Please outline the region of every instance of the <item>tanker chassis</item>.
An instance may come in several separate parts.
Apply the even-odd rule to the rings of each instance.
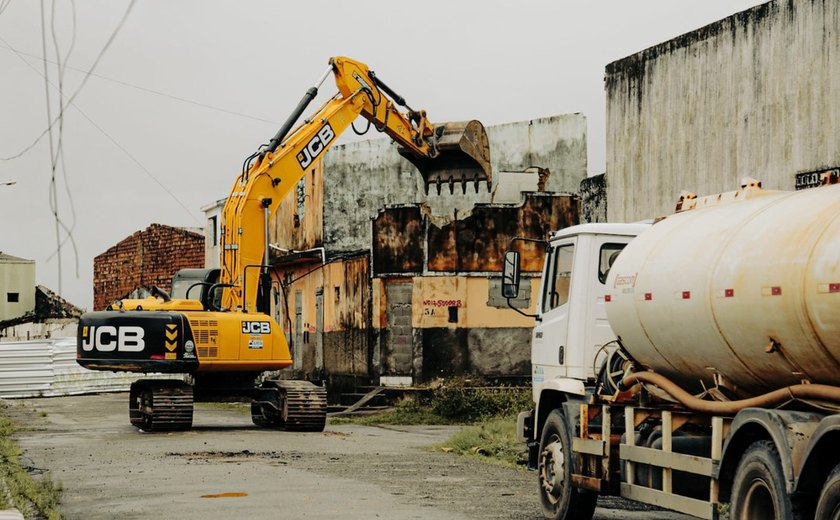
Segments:
[[[840,519],[840,184],[792,193],[764,190],[757,181],[747,180],[738,191],[700,198],[684,193],[675,213],[652,224],[582,224],[553,233],[548,241],[541,287],[531,292],[537,302],[532,342],[533,409],[519,415],[516,431],[527,445],[529,468],[538,472],[539,492],[546,519],[591,519],[598,495],[614,495],[708,519]],[[505,255],[502,290],[507,299],[518,297],[520,285],[519,254],[513,246]]]

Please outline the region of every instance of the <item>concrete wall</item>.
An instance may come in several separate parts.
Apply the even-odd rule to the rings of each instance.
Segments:
[[[0,321],[12,319],[33,311],[35,307],[35,260],[28,260],[0,253]]]
[[[439,196],[433,187],[426,196],[421,176],[409,162],[400,157],[390,139],[382,138],[337,146],[329,151],[324,158],[324,245],[330,250],[357,250],[369,247],[371,242],[370,221],[381,207],[392,204],[422,203],[428,206],[432,214],[451,218],[468,214],[476,203],[494,202],[483,184],[478,194],[468,185],[466,195],[457,186],[453,195],[445,188]],[[541,167],[551,171],[545,186],[546,191],[577,192],[580,182],[586,175],[586,118],[581,114],[568,114],[488,127],[493,171],[518,172],[533,167]]]
[[[139,287],[155,285],[164,290],[169,291],[173,274],[178,270],[184,268],[200,268],[204,266],[204,237],[200,234],[183,229],[159,224],[152,224],[146,229],[133,234],[94,258],[94,310],[102,310],[114,300],[124,297]]]
[[[580,186],[580,223],[597,223],[608,222],[607,217],[607,178],[605,173],[582,179]]]
[[[840,2],[821,0],[782,0],[763,4],[611,64],[606,68],[608,211],[609,221],[632,221],[672,212],[681,189],[704,195],[737,189],[740,179],[748,175],[763,181],[764,188],[794,189],[795,174],[840,166],[840,38]]]
[[[64,338],[76,338],[77,332],[78,318],[57,318],[34,322],[29,322],[13,325],[0,329],[0,342],[21,341],[29,341],[39,339]]]

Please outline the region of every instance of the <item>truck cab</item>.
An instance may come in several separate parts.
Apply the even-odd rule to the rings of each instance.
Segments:
[[[597,358],[615,337],[608,322],[605,309],[606,281],[611,266],[622,250],[636,235],[648,228],[650,224],[584,224],[567,228],[553,234],[549,242],[543,272],[542,285],[536,311],[536,323],[532,335],[532,369],[535,402],[545,390],[574,388],[582,396],[585,382],[596,377]]]
[[[528,444],[528,464],[530,469],[538,469],[540,433],[553,410],[568,407],[570,415],[576,415],[577,404],[585,402],[587,388],[595,385],[598,368],[616,337],[607,320],[605,305],[607,294],[606,280],[611,267],[626,245],[650,227],[650,223],[609,224],[597,223],[573,226],[553,233],[548,240],[541,287],[534,316],[536,321],[532,334],[531,353],[534,409],[520,414],[517,423],[517,433],[520,440]],[[502,290],[505,297],[516,298],[519,290],[519,253],[512,250],[505,255]]]

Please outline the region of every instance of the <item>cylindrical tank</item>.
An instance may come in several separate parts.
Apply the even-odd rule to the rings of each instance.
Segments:
[[[736,396],[744,397],[803,382],[840,385],[840,184],[796,192],[777,192],[751,188],[720,195],[720,202],[710,197],[698,201],[698,207],[665,217],[631,242],[613,265],[608,280],[607,316],[611,325],[627,352],[644,367],[660,372],[691,391],[720,385]]]

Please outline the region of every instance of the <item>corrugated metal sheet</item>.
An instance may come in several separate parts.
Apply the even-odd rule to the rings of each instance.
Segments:
[[[61,338],[63,339],[0,343],[0,397],[9,398],[73,395],[117,391],[126,391],[134,380],[141,378],[156,378],[169,376],[103,371],[93,371],[84,369],[76,363],[76,338]]]

